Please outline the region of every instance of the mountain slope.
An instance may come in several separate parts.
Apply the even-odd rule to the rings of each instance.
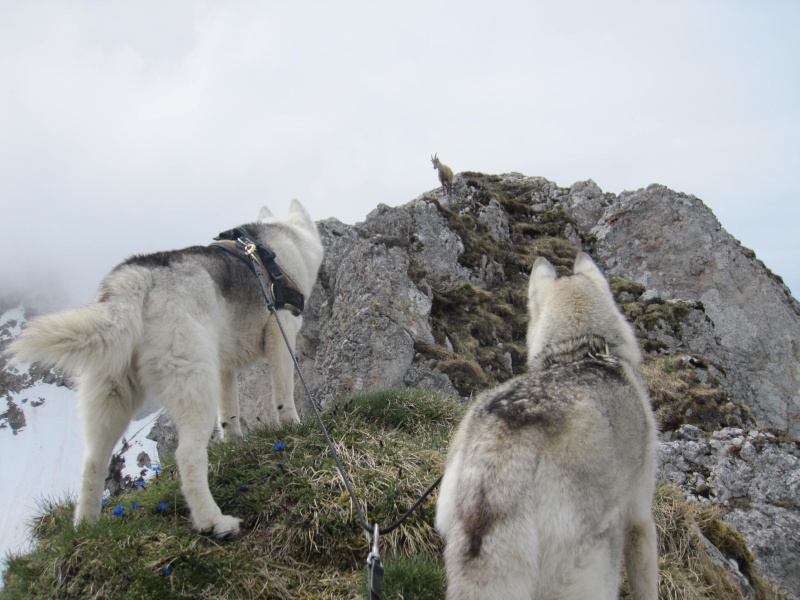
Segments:
[[[25,551],[30,547],[29,524],[40,511],[40,505],[51,499],[65,498],[74,494],[79,484],[83,446],[82,433],[78,418],[76,393],[59,374],[36,365],[13,365],[0,356],[0,553]],[[142,470],[137,464],[137,456],[143,451],[157,462],[155,442],[146,439],[144,435],[139,435],[123,449],[122,441],[115,451],[124,461],[117,476],[137,480]],[[25,310],[21,305],[4,311],[0,318],[0,355],[6,346],[20,331],[25,321]],[[146,418],[131,424],[126,434],[127,441],[150,420]]]
[[[538,176],[457,174],[452,197],[435,190],[399,207],[378,206],[364,222],[350,227],[332,218],[318,224],[327,252],[318,283],[309,301],[298,346],[299,362],[316,398],[331,410],[353,392],[402,387],[441,391],[465,401],[476,392],[524,370],[527,274],[536,255],[546,256],[562,275],[568,272],[579,248],[590,253],[607,272],[618,304],[634,326],[646,356],[642,370],[662,428],[659,478],[680,488],[680,493],[663,492],[657,510],[684,520],[693,541],[679,540],[671,551],[669,533],[675,524],[668,519],[661,536],[665,554],[677,553],[662,566],[664,597],[706,597],[702,591],[671,593],[668,587],[677,581],[702,580],[697,567],[673,574],[673,563],[688,564],[684,549],[715,555],[737,590],[766,595],[754,573],[766,574],[800,598],[797,564],[800,554],[794,533],[800,526],[800,487],[796,484],[798,447],[793,435],[798,422],[798,363],[786,341],[800,337],[800,308],[777,277],[727,234],[700,200],[656,186],[618,196],[604,193],[589,180],[564,189]],[[245,429],[259,436],[258,425],[271,421],[262,399],[270,394],[267,368],[261,364],[239,375]],[[362,443],[373,449],[370,467],[383,455],[372,443],[388,434],[365,429],[348,440],[346,449],[355,453]],[[165,449],[175,441],[163,416],[155,436]],[[769,352],[752,331],[773,331],[780,329]],[[346,579],[361,569],[363,556],[338,573]],[[276,570],[296,559],[260,558]],[[708,586],[718,598],[735,598],[737,593]],[[223,470],[237,469],[235,452]],[[313,557],[312,563],[324,570],[332,566]],[[353,535],[351,513],[342,526]],[[305,498],[313,507],[320,494]],[[261,509],[247,505],[256,519]],[[745,333],[737,343],[737,326]],[[301,388],[294,395],[304,404]],[[695,535],[698,526],[706,537]]]

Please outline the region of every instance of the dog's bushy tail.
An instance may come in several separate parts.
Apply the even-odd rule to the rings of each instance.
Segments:
[[[23,328],[22,332],[9,346],[7,350],[15,362],[36,362],[50,366],[54,366],[74,374],[91,372],[112,375],[121,373],[130,365],[135,345],[141,337],[143,328],[142,313],[143,294],[136,294],[132,297],[110,295],[106,300],[96,302],[90,305],[34,318]]]

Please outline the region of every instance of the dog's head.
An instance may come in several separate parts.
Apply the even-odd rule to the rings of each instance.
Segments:
[[[586,253],[581,252],[576,257],[572,276],[558,278],[554,266],[542,256],[536,259],[531,272],[529,287],[529,321],[527,339],[529,369],[539,366],[542,355],[555,346],[589,336],[599,336],[605,340],[611,353],[636,366],[642,361],[640,350],[632,329],[615,304],[609,284],[599,269]]]
[[[304,294],[309,295],[323,259],[324,250],[319,232],[316,225],[303,205],[298,200],[292,199],[288,216],[284,219],[278,219],[267,206],[262,206],[258,214],[259,234],[260,241],[276,253],[278,262],[301,287]],[[298,254],[302,261],[297,260]]]

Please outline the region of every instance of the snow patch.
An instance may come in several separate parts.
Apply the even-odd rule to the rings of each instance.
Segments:
[[[41,499],[75,498],[79,484],[83,449],[83,438],[77,410],[77,393],[71,389],[50,384],[39,383],[9,397],[25,411],[26,426],[14,435],[10,428],[0,430],[0,557],[5,557],[8,552],[21,553],[30,550],[32,545],[28,529],[30,522],[40,513]],[[153,467],[158,464],[156,442],[145,438],[156,418],[152,415],[131,423],[123,438],[128,441],[123,476],[128,475],[135,481],[142,475],[142,468],[137,466],[137,457],[142,452],[148,453]],[[146,469],[145,479],[153,475],[152,469]],[[39,398],[43,398],[46,402],[37,406]],[[121,441],[114,452],[122,450]]]

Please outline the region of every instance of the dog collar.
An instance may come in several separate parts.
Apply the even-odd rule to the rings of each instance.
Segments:
[[[288,277],[275,260],[277,255],[269,248],[259,243],[253,242],[241,228],[235,228],[221,233],[215,237],[211,246],[226,251],[247,263],[261,282],[263,277],[270,291],[276,308],[289,310],[294,316],[300,316],[304,309],[304,296],[295,283]]]
[[[559,364],[563,365],[588,359],[617,365],[621,362],[618,357],[610,353],[607,342],[602,336],[594,335],[588,335],[572,340],[550,345],[539,355],[541,367],[545,368]]]

